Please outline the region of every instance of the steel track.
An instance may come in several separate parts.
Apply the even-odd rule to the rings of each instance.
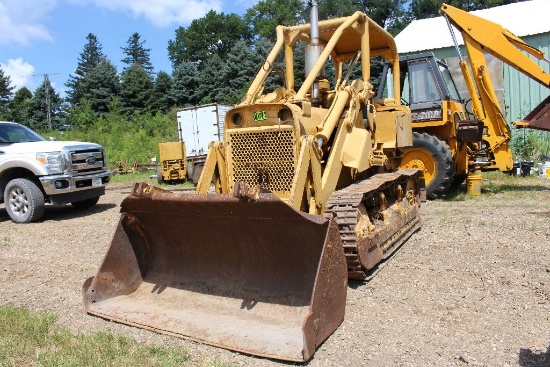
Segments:
[[[328,200],[325,215],[334,217],[338,225],[342,243],[348,267],[348,275],[349,279],[369,280],[378,272],[385,263],[381,263],[375,268],[369,271],[363,268],[357,247],[356,228],[359,216],[359,205],[365,202],[379,192],[387,189],[394,185],[406,183],[410,178],[419,177],[420,173],[414,169],[403,169],[393,173],[377,174],[370,178],[355,183],[345,188],[335,191]],[[418,214],[414,219],[408,222],[405,227],[400,229],[382,246],[385,250],[384,259],[397,250],[407,237],[420,227],[421,221]]]

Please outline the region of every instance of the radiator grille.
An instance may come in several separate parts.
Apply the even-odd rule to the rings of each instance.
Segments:
[[[291,190],[295,167],[294,130],[291,128],[281,129],[254,131],[247,131],[239,130],[227,132],[229,159],[230,164],[229,183],[232,189],[234,181],[245,181],[251,188],[260,183],[261,188],[274,192],[287,192]]]
[[[70,153],[70,164],[71,170],[73,174],[87,174],[105,170],[105,159],[103,150],[99,149],[89,149],[87,150],[82,150],[74,151]]]

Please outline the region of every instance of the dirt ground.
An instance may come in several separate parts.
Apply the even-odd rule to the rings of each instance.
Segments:
[[[500,184],[486,180],[482,197],[455,196],[450,199],[427,202],[423,228],[411,238],[374,279],[367,283],[353,282],[349,283],[345,321],[318,350],[306,366],[550,366],[550,180],[531,178],[514,178],[511,184]],[[278,366],[291,364],[241,354],[106,321],[86,314],[82,302],[81,290],[84,280],[96,273],[110,243],[119,217],[119,204],[130,191],[129,185],[111,185],[96,207],[84,213],[69,206],[47,207],[44,219],[39,223],[18,225],[11,222],[4,208],[0,205],[0,304],[11,304],[35,310],[50,309],[58,315],[58,325],[76,331],[111,331],[131,337],[142,343],[184,347],[190,352],[191,366]]]

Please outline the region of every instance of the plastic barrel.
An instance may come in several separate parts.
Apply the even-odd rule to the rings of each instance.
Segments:
[[[477,171],[474,173],[469,174],[466,180],[467,192],[468,195],[478,196],[481,195],[482,176],[482,172]]]

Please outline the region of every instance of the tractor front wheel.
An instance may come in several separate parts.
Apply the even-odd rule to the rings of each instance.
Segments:
[[[425,133],[413,132],[413,147],[409,148],[405,150],[400,168],[417,168],[423,171],[426,185],[426,191],[428,199],[434,199],[445,194],[453,181],[455,173],[455,165],[450,147],[443,141],[432,135]]]

